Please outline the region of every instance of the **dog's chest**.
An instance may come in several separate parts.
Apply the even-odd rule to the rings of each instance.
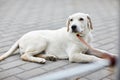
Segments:
[[[88,49],[87,45],[86,47],[82,42],[80,45],[79,44],[77,48],[79,52],[82,53],[86,53]],[[79,48],[80,49],[78,49],[78,48]]]
[[[66,58],[68,55],[68,54],[72,52],[73,53],[83,53],[87,52],[88,48],[83,44],[81,43],[77,44],[79,43],[74,43],[69,41],[65,42],[67,41],[63,42],[65,41],[61,42],[53,42],[55,43],[51,42],[50,43],[47,48],[46,51],[46,53],[55,55],[62,58]]]
[[[80,42],[78,43],[74,43],[70,44],[68,48],[70,54],[71,53],[86,53],[88,49],[89,48],[82,43]]]

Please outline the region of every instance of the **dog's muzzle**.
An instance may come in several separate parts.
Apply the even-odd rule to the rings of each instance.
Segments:
[[[72,25],[71,30],[72,28],[72,32],[79,32],[77,30],[77,26],[76,25]]]

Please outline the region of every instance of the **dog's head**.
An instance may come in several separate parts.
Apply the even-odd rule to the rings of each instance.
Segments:
[[[76,13],[70,16],[69,17],[67,21],[67,31],[71,33],[81,34],[79,35],[82,36],[88,33],[93,29],[91,19],[88,14],[80,13]]]

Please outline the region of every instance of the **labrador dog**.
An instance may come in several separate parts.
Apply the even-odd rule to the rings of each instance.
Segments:
[[[70,62],[92,62],[100,60],[101,59],[93,55],[89,55],[85,53],[88,51],[88,47],[83,44],[78,38],[76,35],[79,34],[89,45],[91,42],[92,37],[91,30],[93,30],[91,19],[88,14],[80,13],[76,13],[72,15],[68,17],[67,23],[67,27],[64,27],[60,29],[56,30],[42,30],[32,31],[28,33],[23,36],[17,41],[15,43],[10,49],[9,51],[4,54],[0,56],[0,61],[6,58],[10,55],[13,54],[18,48],[20,51],[22,61],[23,60],[34,62],[43,63],[45,63],[47,59],[48,60],[54,61],[58,59],[69,59]],[[42,53],[44,50],[44,54]]]

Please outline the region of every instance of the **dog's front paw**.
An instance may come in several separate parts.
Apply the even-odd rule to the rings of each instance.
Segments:
[[[48,60],[53,61],[57,61],[58,58],[57,57],[53,55],[49,55],[48,57],[47,55],[45,59]]]
[[[41,64],[45,64],[46,62],[46,60],[44,59],[40,59],[42,60],[38,62]]]

